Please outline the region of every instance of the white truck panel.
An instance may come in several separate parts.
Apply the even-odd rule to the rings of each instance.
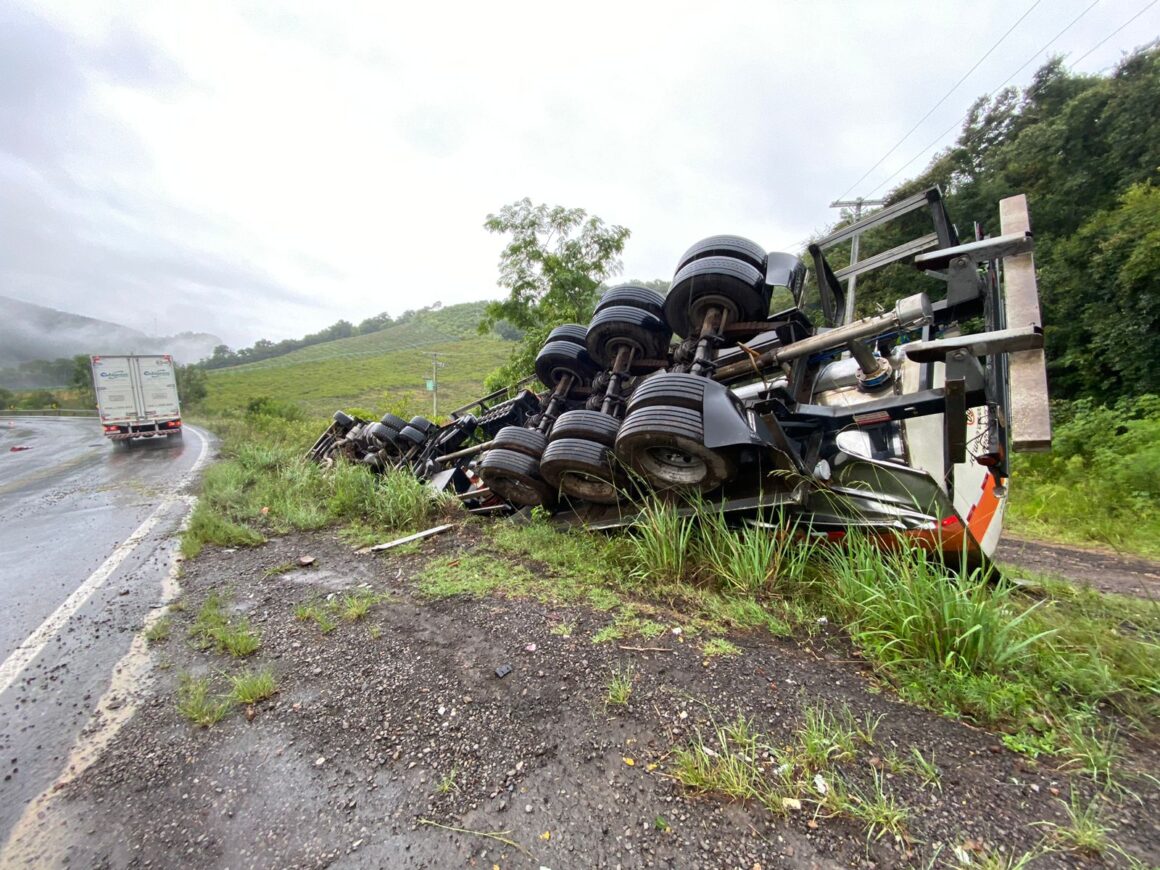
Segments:
[[[180,408],[177,391],[174,362],[168,355],[135,356],[131,355],[93,355],[91,359],[94,387],[102,424],[106,427],[106,434],[113,438],[132,437],[142,425],[150,430],[140,434],[169,434],[164,432],[158,433],[159,426],[174,421],[180,426]],[[109,430],[114,426],[124,427],[120,432]]]

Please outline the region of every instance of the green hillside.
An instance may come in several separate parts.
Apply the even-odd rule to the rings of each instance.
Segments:
[[[473,303],[422,312],[409,322],[393,324],[378,332],[313,345],[267,360],[207,371],[209,392],[203,410],[211,415],[243,409],[252,400],[263,397],[296,402],[311,416],[326,417],[339,407],[357,407],[379,412],[389,410],[406,415],[431,412],[431,395],[425,388],[431,373],[431,352],[439,353],[439,401],[442,414],[482,394],[484,376],[507,359],[515,345],[495,337],[474,334],[485,303]]]

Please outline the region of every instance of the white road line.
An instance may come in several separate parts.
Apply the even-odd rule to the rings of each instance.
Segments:
[[[178,491],[191,482],[208,457],[210,441],[199,431],[186,426],[185,431],[194,433],[201,441],[201,450],[191,469],[175,483],[166,497],[134,532],[114,550],[104,562],[0,665],[0,695],[2,695],[40,653],[52,638],[62,630],[69,620],[105,583],[121,564],[148,535],[173,505],[186,499]]]

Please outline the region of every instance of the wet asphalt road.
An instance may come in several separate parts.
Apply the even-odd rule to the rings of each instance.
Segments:
[[[0,845],[30,800],[58,778],[72,745],[111,681],[112,673],[150,609],[159,603],[163,579],[171,566],[174,532],[188,509],[188,486],[208,454],[208,436],[189,428],[181,441],[140,442],[125,450],[105,440],[95,419],[44,418],[0,419]]]

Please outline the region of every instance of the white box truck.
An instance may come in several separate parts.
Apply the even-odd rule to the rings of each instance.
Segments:
[[[141,439],[181,437],[182,425],[173,358],[167,355],[92,355],[91,360],[94,388],[105,436],[117,442]]]

